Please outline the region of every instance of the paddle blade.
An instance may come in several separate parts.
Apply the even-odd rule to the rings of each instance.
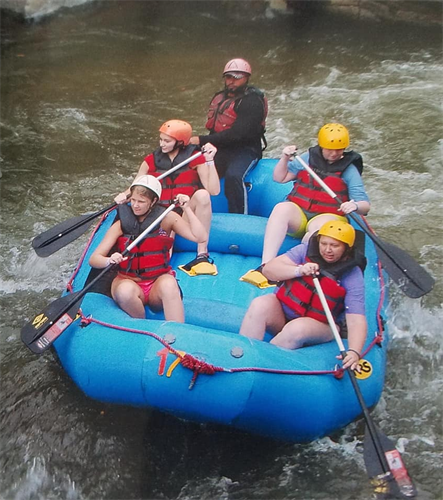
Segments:
[[[53,302],[23,327],[21,331],[21,340],[30,350],[36,354],[43,354],[71,323],[77,319],[77,314],[82,296],[80,291],[73,294],[67,295]]]
[[[382,266],[393,280],[406,295],[412,298],[418,298],[430,292],[434,285],[435,281],[433,277],[409,255],[405,251],[394,245],[380,240],[376,238],[380,244],[376,246],[378,256]]]
[[[86,232],[93,222],[91,215],[82,215],[70,219],[59,224],[35,237],[32,242],[32,246],[39,257],[46,257],[54,253],[79,237]]]
[[[377,428],[377,436],[390,469],[388,473],[384,471],[372,438],[367,427],[366,429],[364,443],[364,459],[367,471],[374,485],[375,491],[378,499],[395,498],[413,498],[418,494],[407,471],[400,454],[391,440]]]

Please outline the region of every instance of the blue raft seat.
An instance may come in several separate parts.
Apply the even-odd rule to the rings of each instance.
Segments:
[[[196,244],[177,236],[172,261],[173,268],[177,270],[177,279],[182,290],[185,309],[186,322],[200,326],[238,333],[244,315],[251,301],[259,295],[273,292],[274,288],[262,290],[252,285],[239,280],[241,276],[249,270],[256,268],[260,265],[267,219],[273,208],[278,202],[283,201],[289,190],[288,185],[279,185],[272,180],[272,173],[276,160],[260,160],[250,171],[245,178],[248,194],[247,206],[250,215],[223,213],[219,210],[227,209],[227,202],[223,193],[224,179],[222,179],[222,189],[220,195],[213,197],[213,216],[209,244],[209,251],[218,269],[217,276],[204,276],[190,277],[177,267],[186,264],[196,256]],[[280,254],[297,244],[299,240],[287,237],[281,247]],[[161,319],[163,314],[155,314],[147,308],[147,318]],[[270,190],[269,182],[273,184]]]
[[[257,162],[252,163],[247,172],[244,179],[247,195],[246,212],[250,215],[254,215],[268,218],[272,210],[277,203],[284,201],[290,190],[290,183],[285,184],[281,184],[274,182],[272,176],[277,160],[273,159],[262,159]],[[221,181],[221,190],[219,196],[212,196],[212,208],[214,213],[228,213],[228,206],[226,198],[224,194],[224,177]]]

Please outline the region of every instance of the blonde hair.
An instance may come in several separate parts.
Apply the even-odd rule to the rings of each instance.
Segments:
[[[135,185],[130,188],[131,195],[135,193],[137,194],[145,197],[152,201],[158,201],[158,197],[157,196],[152,190],[140,185]]]

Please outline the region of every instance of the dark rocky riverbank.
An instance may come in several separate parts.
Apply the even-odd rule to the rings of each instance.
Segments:
[[[231,11],[235,11],[239,13],[246,12],[248,16],[252,13],[263,14],[269,17],[276,16],[279,12],[292,13],[298,16],[311,15],[320,10],[342,15],[349,18],[375,20],[427,25],[438,25],[442,23],[443,6],[440,0],[325,0],[321,1],[303,0],[219,0],[220,5]],[[40,18],[53,13],[61,8],[72,7],[98,0],[0,0],[0,8],[13,12],[26,19]]]

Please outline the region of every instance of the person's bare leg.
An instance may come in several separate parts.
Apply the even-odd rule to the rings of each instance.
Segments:
[[[180,291],[175,277],[169,274],[164,274],[156,280],[149,294],[148,303],[149,307],[156,311],[163,310],[166,321],[173,321],[181,323],[184,323],[185,316],[183,303],[180,295]]]
[[[333,339],[333,335],[328,324],[316,320],[312,318],[304,317],[300,317],[288,322],[276,336],[271,341],[272,344],[289,349],[296,349],[311,345],[323,343],[327,342]]]
[[[191,208],[206,230],[209,238],[212,216],[212,207],[209,192],[203,189],[200,189],[194,193],[190,201],[190,208]],[[208,253],[208,241],[204,241],[206,242],[198,243],[197,249],[197,254]],[[186,221],[186,214],[184,214],[184,217]]]
[[[302,218],[300,210],[297,205],[291,202],[281,202],[275,206],[268,220],[266,228],[264,242],[262,258],[262,264],[265,264],[273,258],[277,256],[281,246],[288,232],[291,233],[296,233],[299,229],[302,222]]]
[[[259,340],[263,340],[266,330],[268,330],[272,333],[281,331],[285,323],[285,319],[281,305],[275,294],[268,294],[256,298],[252,301],[243,319],[239,334],[241,335]]]
[[[139,286],[133,281],[129,279],[123,279],[115,278],[112,284],[111,293],[113,298],[120,308],[132,317],[141,319],[145,318],[144,297],[143,292]]]

